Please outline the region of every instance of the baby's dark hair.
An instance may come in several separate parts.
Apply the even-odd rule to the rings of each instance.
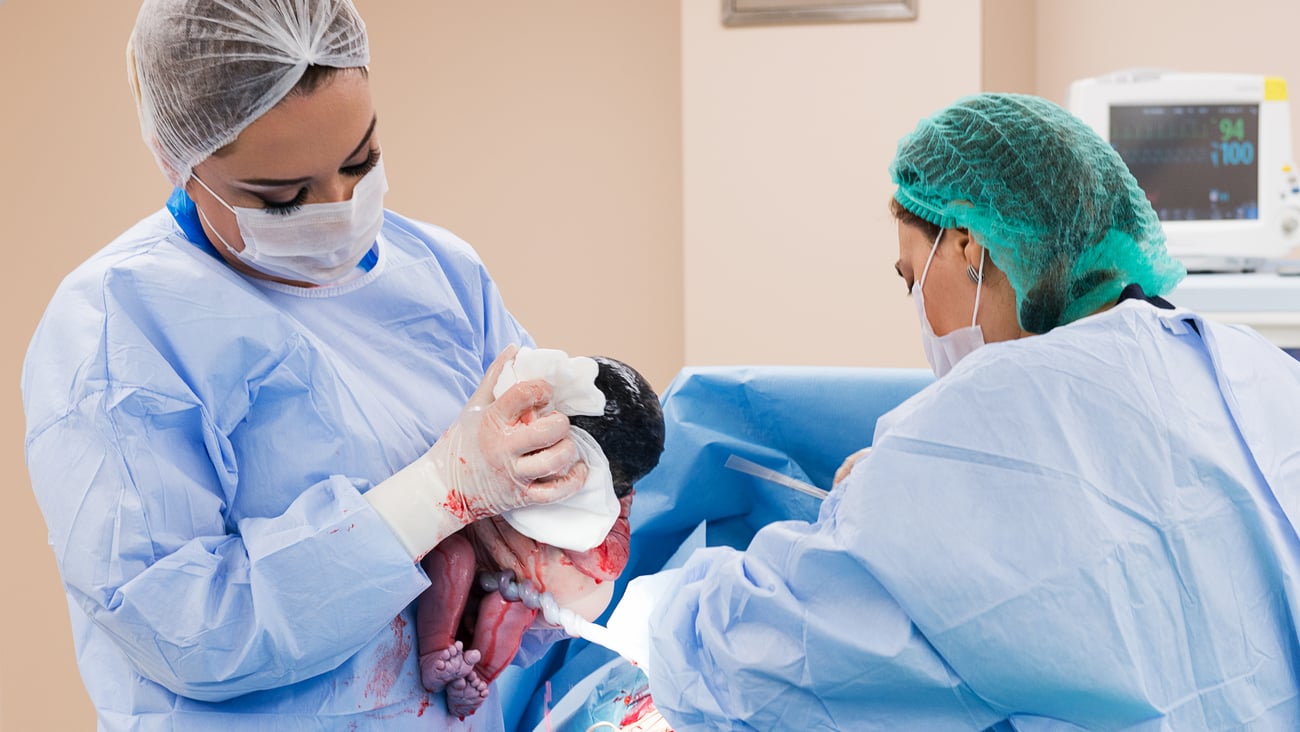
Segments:
[[[604,414],[600,416],[570,416],[570,423],[589,433],[601,447],[609,462],[616,494],[621,498],[631,491],[634,483],[643,477],[658,464],[664,445],[665,426],[658,395],[640,373],[627,364],[611,358],[597,356],[598,371],[594,385],[607,397]]]

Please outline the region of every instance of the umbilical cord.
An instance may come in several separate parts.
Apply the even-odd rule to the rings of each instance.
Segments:
[[[559,606],[550,592],[539,592],[530,580],[516,581],[514,573],[508,569],[495,572],[482,572],[478,578],[480,587],[487,592],[498,591],[503,598],[509,601],[520,601],[528,608],[540,611],[546,621],[552,625],[559,626],[570,636],[575,638],[582,637],[580,630],[588,622],[573,611]]]

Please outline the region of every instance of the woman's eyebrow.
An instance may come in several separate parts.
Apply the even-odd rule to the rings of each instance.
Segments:
[[[238,180],[242,184],[260,187],[287,187],[297,185],[301,185],[310,181],[310,176],[288,179],[254,178]],[[375,115],[361,141],[353,151],[346,156],[345,160],[350,159],[356,155],[369,144],[377,123],[377,115]]]
[[[304,184],[310,181],[311,177],[300,177],[302,178],[284,179],[254,178],[248,179],[242,179],[237,182],[242,184],[260,187],[285,187]]]
[[[361,141],[353,151],[349,155],[344,158],[345,161],[354,157],[364,148],[368,146],[376,126],[377,120],[377,114],[372,117],[369,127]]]

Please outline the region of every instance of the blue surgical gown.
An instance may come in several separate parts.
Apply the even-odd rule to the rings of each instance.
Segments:
[[[1179,730],[1300,730],[1300,422],[1300,365],[1253,332],[1132,301],[1044,335],[985,347],[878,421],[871,452],[825,502],[815,522],[781,521],[759,530],[746,552],[720,547],[698,550],[658,605],[651,628],[650,685],[656,704],[677,730],[963,730],[1000,729]]]
[[[465,722],[447,716],[442,696],[427,694],[419,681],[413,600],[430,583],[362,493],[422,454],[458,414],[494,357],[509,343],[530,343],[471,248],[446,231],[387,213],[370,271],[339,287],[303,289],[247,278],[234,271],[164,210],[139,223],[72,273],[59,287],[31,343],[23,371],[27,462],[67,593],[78,662],[103,730],[502,729],[498,695]],[[552,639],[539,632],[526,639],[521,659],[537,653]]]

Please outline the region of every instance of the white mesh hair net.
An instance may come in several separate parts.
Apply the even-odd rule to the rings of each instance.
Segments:
[[[144,0],[128,46],[128,70],[137,101],[143,136],[171,184],[181,187],[190,177],[193,167],[236,138],[246,127],[290,94],[310,65],[349,68],[367,66],[370,53],[364,23],[350,0]]]

